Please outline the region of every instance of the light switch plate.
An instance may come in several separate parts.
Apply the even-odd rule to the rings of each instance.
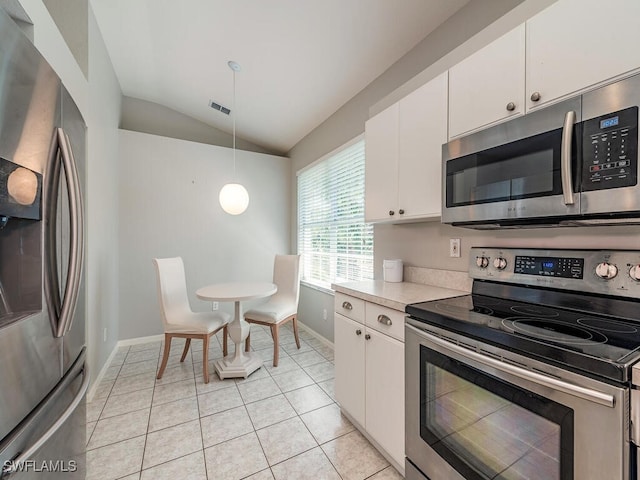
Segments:
[[[460,239],[458,238],[456,239],[450,239],[450,251],[449,253],[450,257],[454,257],[458,258],[461,256],[460,249]]]

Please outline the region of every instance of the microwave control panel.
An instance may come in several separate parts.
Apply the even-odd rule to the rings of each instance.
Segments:
[[[636,185],[638,168],[638,107],[636,106],[584,121],[582,134],[583,140],[582,191],[602,190]]]

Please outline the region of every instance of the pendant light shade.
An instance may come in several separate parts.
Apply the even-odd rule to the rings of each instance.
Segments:
[[[232,215],[237,215],[241,214],[247,209],[249,202],[249,196],[248,192],[244,186],[238,183],[227,183],[221,189],[219,195],[219,203],[225,212]],[[235,180],[236,174],[236,116],[235,99],[236,95],[235,80],[235,76],[236,72],[240,71],[240,65],[233,61],[229,61],[228,66],[233,72],[233,104],[232,108],[233,122],[233,174]]]
[[[219,201],[221,206],[226,213],[233,215],[238,215],[243,213],[247,209],[249,202],[249,195],[246,189],[243,185],[236,183],[228,183],[221,188],[219,195]]]

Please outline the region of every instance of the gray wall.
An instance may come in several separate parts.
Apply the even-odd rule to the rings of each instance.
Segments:
[[[118,224],[115,220],[118,214],[118,193],[119,173],[117,157],[118,153],[118,123],[120,115],[121,90],[93,13],[90,8],[89,13],[89,79],[88,88],[89,108],[85,118],[88,124],[87,135],[87,149],[88,153],[86,202],[87,206],[87,240],[85,273],[87,298],[87,342],[93,379],[98,374],[119,340],[118,323],[118,265],[116,260],[118,256]],[[104,329],[108,332],[105,341]]]
[[[476,41],[466,42],[490,24],[520,4],[523,0],[471,0],[468,4],[428,36],[402,58],[342,107],[333,115],[298,143],[288,154],[292,161],[292,203],[294,213],[297,205],[295,172],[363,132],[365,121],[370,117],[370,110],[378,104],[386,102],[392,103],[443,71],[453,64],[525,20],[532,13],[553,2],[546,0],[533,0],[491,31],[480,35]],[[325,292],[302,286],[299,311],[301,321],[333,342],[333,297]],[[389,250],[385,244],[388,238],[390,245],[401,244],[410,250],[422,248],[420,244],[404,238],[403,231],[396,231],[388,237],[381,237],[376,226],[375,239],[376,259],[379,249],[386,259]],[[292,216],[292,244],[296,247],[297,221]],[[430,266],[429,254],[419,257],[420,266]],[[429,71],[431,65],[442,62],[443,57],[448,57],[439,70]],[[323,320],[323,309],[328,309],[328,320]],[[392,258],[402,258],[406,256],[398,254]],[[458,47],[460,51],[449,54]]]
[[[89,0],[42,0],[45,5],[77,62],[85,77],[88,78],[89,72],[89,24],[88,20]]]
[[[468,271],[469,248],[475,246],[499,247],[568,248],[588,249],[593,248],[636,249],[640,248],[640,226],[596,227],[568,227],[508,230],[486,232],[445,225],[436,222],[399,225],[382,225],[374,227],[375,261],[375,270],[376,278],[382,278],[382,261],[386,258],[400,258],[404,260],[405,265],[460,271]],[[461,258],[449,258],[449,238],[461,238]]]
[[[135,131],[207,144],[223,146],[231,148],[233,144],[233,138],[232,134],[227,133],[167,107],[151,102],[130,97],[122,96],[122,113],[120,123],[120,129]],[[281,152],[273,152],[240,138],[236,131],[236,148],[259,153],[276,154]],[[212,109],[210,115],[225,115]],[[229,116],[229,125],[233,121]]]
[[[270,281],[272,277],[274,254],[290,252],[290,166],[287,158],[242,151],[237,151],[237,180],[247,188],[250,198],[249,208],[242,215],[232,216],[223,212],[218,202],[218,194],[222,186],[232,180],[232,149],[129,131],[120,130],[120,211],[114,222],[119,223],[120,321],[120,340],[163,333],[152,257],[183,257],[192,310],[207,311],[211,305],[197,299],[194,292],[199,287],[216,282],[245,281]],[[222,303],[221,309],[232,313],[232,305]]]

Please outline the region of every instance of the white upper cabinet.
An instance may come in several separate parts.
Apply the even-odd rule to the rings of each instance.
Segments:
[[[399,128],[398,196],[399,217],[404,219],[421,218],[439,218],[441,214],[441,171],[442,145],[447,142],[447,73],[445,72],[421,87],[400,101]]]
[[[640,67],[640,28],[638,24],[640,17],[640,0],[560,0],[527,21],[526,64],[527,108],[532,109],[625,74]]]
[[[395,104],[366,121],[365,131],[366,166],[365,171],[365,217],[367,222],[397,222],[423,219],[438,218],[441,213],[441,166],[442,144],[447,141],[447,71],[413,92]]]
[[[365,218],[367,222],[386,220],[396,214],[397,206],[398,160],[398,140],[399,104],[396,103],[368,120],[365,125]]]
[[[479,129],[515,116],[525,114],[525,25],[523,24],[516,28],[457,64],[449,70],[449,137],[452,138]]]

